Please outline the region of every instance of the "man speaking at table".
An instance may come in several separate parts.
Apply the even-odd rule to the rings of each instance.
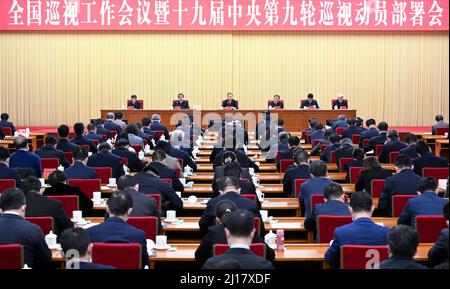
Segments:
[[[135,109],[142,109],[141,102],[137,101],[137,97],[136,95],[132,95],[131,98],[131,100],[128,100],[127,105],[128,108],[133,107]]]

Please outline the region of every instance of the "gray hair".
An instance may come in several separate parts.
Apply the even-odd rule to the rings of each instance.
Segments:
[[[110,112],[108,114],[107,112],[106,119],[112,119],[113,121],[114,117],[114,113]]]

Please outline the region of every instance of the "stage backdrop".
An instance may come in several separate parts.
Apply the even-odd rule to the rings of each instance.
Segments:
[[[330,108],[330,99],[342,92],[362,118],[372,117],[398,125],[431,125],[435,114],[442,113],[448,118],[449,94],[449,44],[448,32],[186,32],[124,32],[0,32],[0,110],[9,112],[15,123],[27,125],[52,125],[85,121],[98,116],[100,108],[121,108],[132,93],[145,100],[145,108],[169,109],[172,100],[179,92],[183,92],[192,105],[197,104],[205,108],[218,108],[227,91],[233,91],[242,108],[266,108],[268,98],[280,93],[288,109],[296,109],[309,92],[313,92],[322,108]]]

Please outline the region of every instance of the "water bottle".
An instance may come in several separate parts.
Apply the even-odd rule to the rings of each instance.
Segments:
[[[284,230],[277,230],[276,233],[276,250],[279,251],[284,251],[284,234]]]

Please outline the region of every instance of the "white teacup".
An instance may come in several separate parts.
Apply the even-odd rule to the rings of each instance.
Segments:
[[[73,214],[73,220],[76,221],[81,221],[83,219],[82,215],[82,211],[78,210],[74,211],[73,210],[72,216]]]
[[[179,198],[181,198],[182,193],[179,191],[174,192],[176,193]]]
[[[94,201],[100,201],[101,199],[101,192],[93,192],[93,197]]]
[[[255,173],[255,169],[253,168],[249,168],[249,172],[252,177]]]
[[[268,219],[268,210],[260,210],[260,214],[263,222],[266,222]]]
[[[192,204],[195,204],[197,201],[197,197],[194,195],[192,195],[188,197],[188,202]]]
[[[116,179],[114,178],[109,178],[109,185],[114,186],[116,185]]]
[[[264,193],[263,193],[258,189],[257,188],[256,193],[258,198],[260,202],[264,202]]]
[[[156,238],[156,247],[159,248],[165,248],[167,245],[167,236],[163,235],[157,235]]]
[[[176,220],[176,211],[172,210],[168,210],[166,213],[166,219],[171,221]]]
[[[45,185],[45,179],[44,178],[40,178],[39,180],[41,184],[41,187],[44,187]]]
[[[179,180],[184,187],[186,184],[186,179],[184,178],[179,178]]]

